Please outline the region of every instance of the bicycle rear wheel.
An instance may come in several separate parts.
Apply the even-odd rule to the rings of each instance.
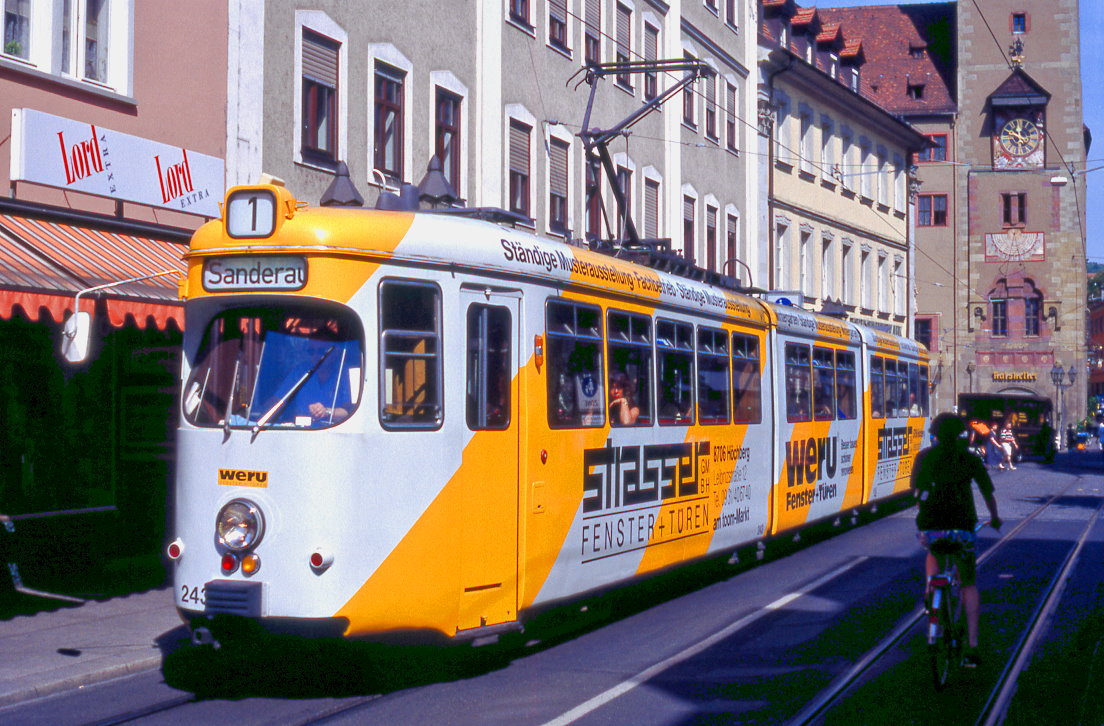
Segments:
[[[949,681],[951,669],[957,657],[956,628],[951,612],[950,593],[944,589],[940,594],[937,614],[939,631],[938,637],[930,640],[928,647],[933,679],[936,690],[943,690]]]

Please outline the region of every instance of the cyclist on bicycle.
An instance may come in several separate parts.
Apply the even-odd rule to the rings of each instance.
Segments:
[[[977,650],[980,601],[976,581],[975,528],[978,521],[970,482],[975,481],[990,513],[990,524],[995,530],[1002,526],[993,492],[994,487],[982,460],[970,451],[965,437],[966,427],[961,418],[949,413],[941,413],[932,422],[930,431],[936,443],[918,454],[912,478],[912,485],[919,502],[916,521],[920,543],[928,552],[925,564],[925,583],[938,571],[938,563],[930,551],[930,544],[938,539],[951,538],[961,541],[964,547],[957,560],[961,584],[961,594],[966,613],[968,641],[965,665],[975,667],[978,662]]]

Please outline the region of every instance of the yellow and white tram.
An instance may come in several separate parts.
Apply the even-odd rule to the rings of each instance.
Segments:
[[[527,609],[565,600],[833,517],[904,491],[926,425],[927,353],[912,341],[861,328],[492,223],[438,214],[303,206],[283,186],[261,185],[231,188],[219,218],[194,235],[182,290],[187,308],[173,558],[176,606],[186,620],[230,612],[279,628],[354,637],[411,630],[468,638],[518,626]]]

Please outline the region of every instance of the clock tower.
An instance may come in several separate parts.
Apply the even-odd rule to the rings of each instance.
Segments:
[[[1046,166],[1046,107],[1051,95],[1026,74],[1021,67],[1016,67],[1011,74],[989,97],[990,134],[992,147],[992,166],[997,169],[1040,169]]]

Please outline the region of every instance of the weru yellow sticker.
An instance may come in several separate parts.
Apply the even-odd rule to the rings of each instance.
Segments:
[[[268,471],[256,471],[229,469],[219,469],[217,479],[218,485],[237,486],[243,486],[263,488],[267,488],[268,482]]]

